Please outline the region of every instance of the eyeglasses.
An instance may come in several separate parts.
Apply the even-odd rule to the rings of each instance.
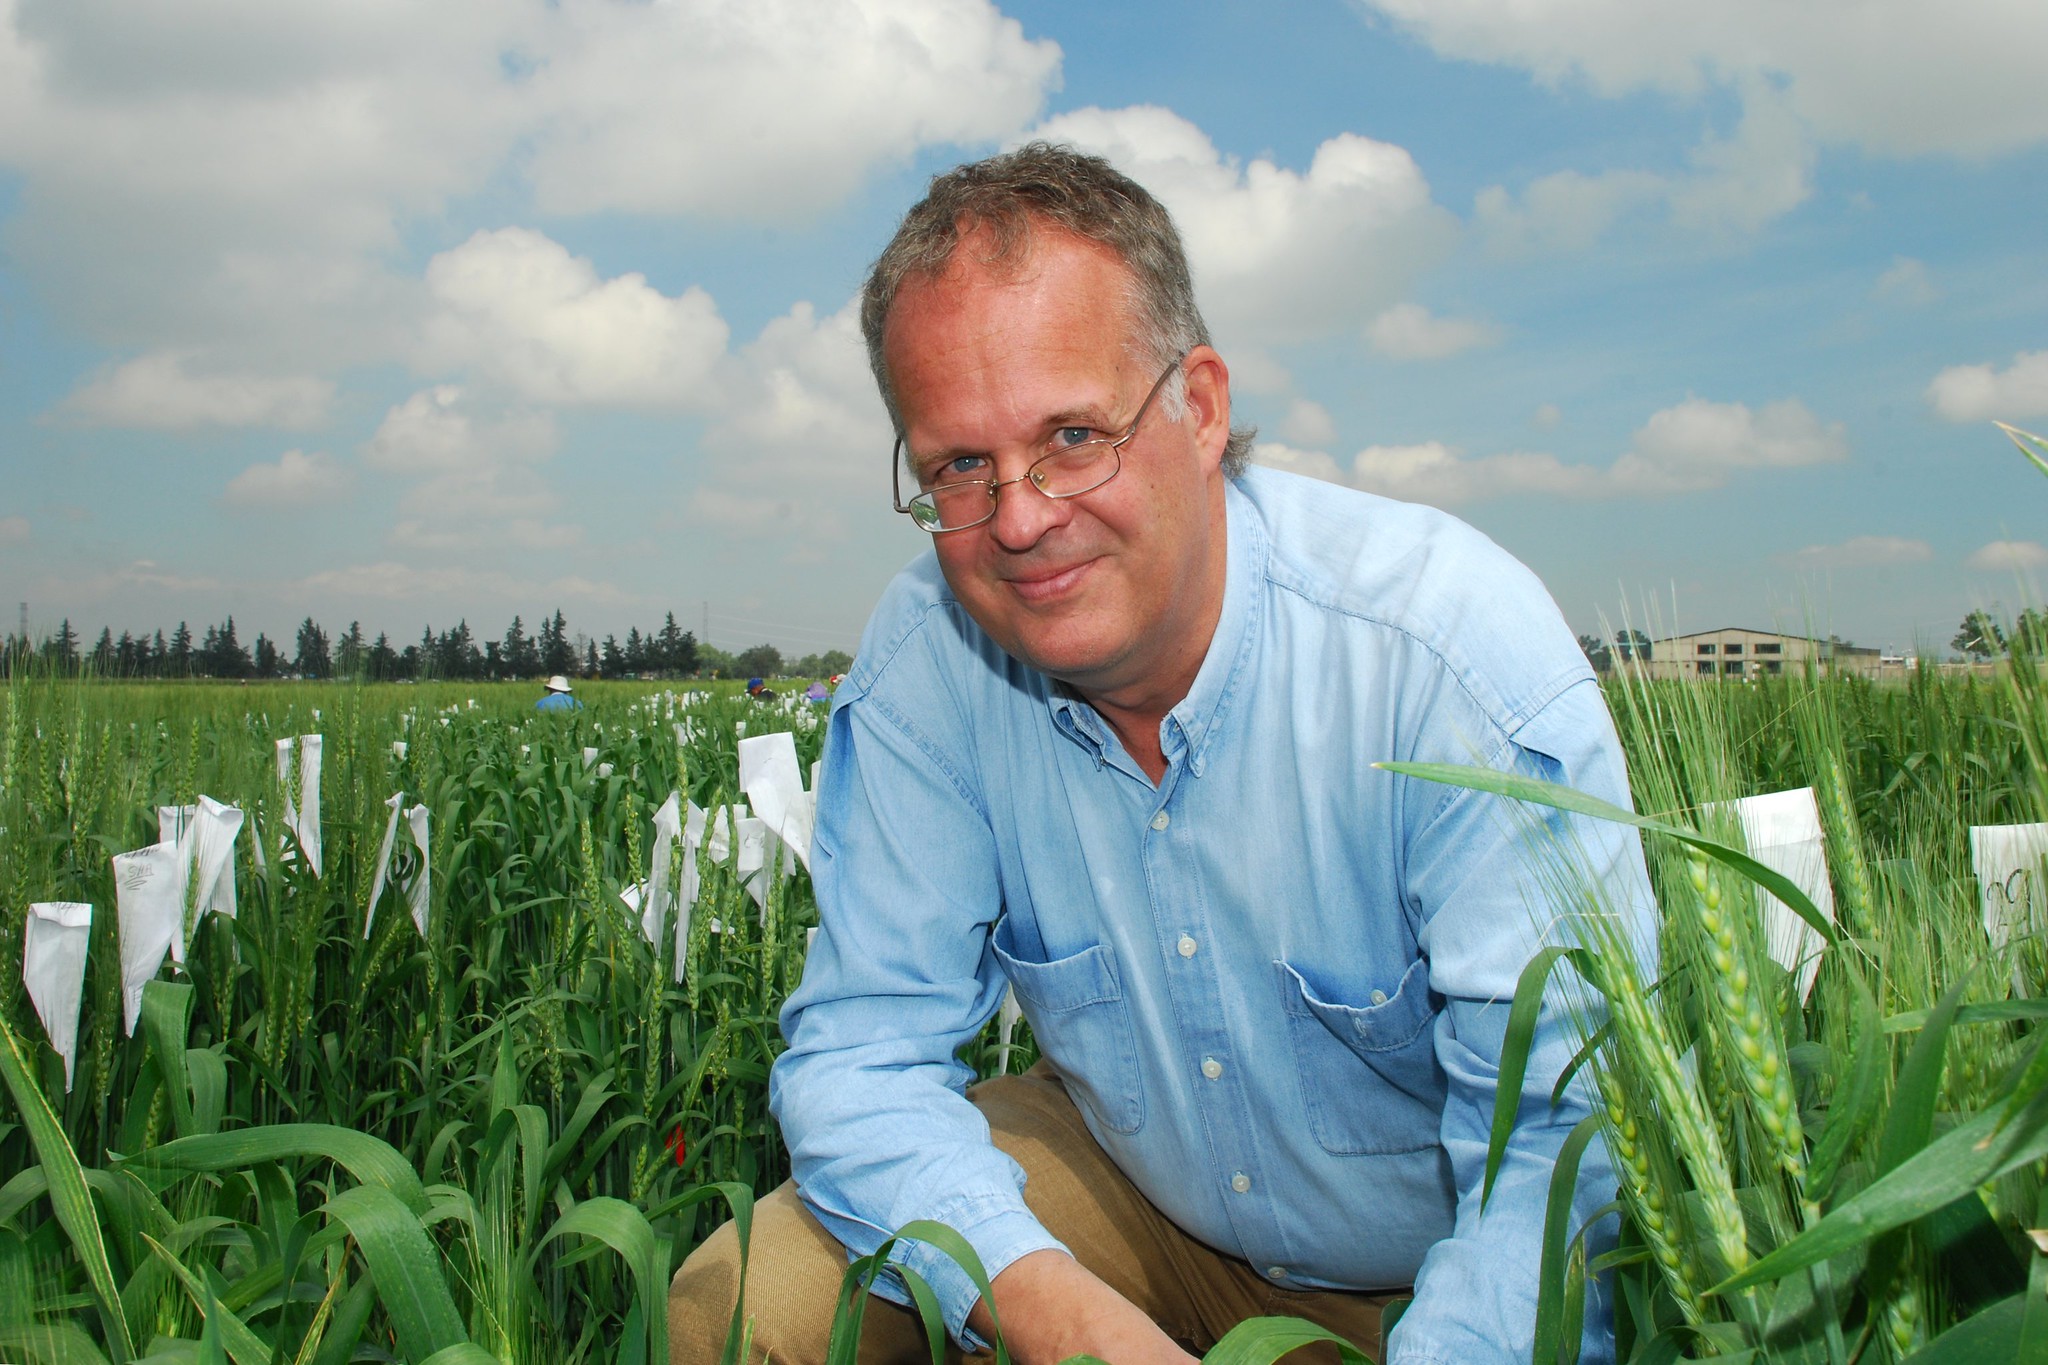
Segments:
[[[1096,435],[1075,441],[1063,440],[1069,433],[1088,429],[1067,425],[1048,437],[1046,452],[1022,475],[1009,480],[963,479],[941,483],[915,494],[906,505],[901,493],[904,440],[898,436],[892,455],[892,484],[895,511],[910,515],[919,528],[936,535],[979,526],[995,517],[1000,489],[1015,483],[1028,482],[1049,499],[1063,500],[1091,492],[1112,480],[1121,469],[1121,448],[1132,439],[1150,406],[1185,358],[1185,352],[1170,363],[1155,382],[1135,416],[1119,436]]]

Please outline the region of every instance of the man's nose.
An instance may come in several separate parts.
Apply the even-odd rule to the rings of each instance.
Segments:
[[[1022,551],[1030,548],[1051,528],[1065,521],[1070,514],[1066,501],[1050,498],[1038,489],[1028,473],[993,484],[991,494],[996,500],[995,513],[988,525],[990,534],[1006,549]]]

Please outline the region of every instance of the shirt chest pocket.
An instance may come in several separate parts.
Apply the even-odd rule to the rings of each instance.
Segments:
[[[1424,1149],[1438,1143],[1447,1083],[1434,1052],[1432,1023],[1439,1012],[1430,999],[1426,962],[1415,961],[1390,997],[1379,991],[1370,1005],[1352,1005],[1324,1000],[1298,970],[1283,961],[1274,964],[1309,1128],[1320,1144],[1330,1153],[1387,1155]]]
[[[1134,1032],[1114,953],[1107,945],[1096,945],[1073,955],[1041,963],[1016,956],[1007,918],[998,924],[991,940],[998,962],[1014,988],[1042,1052],[1056,1064],[1075,1099],[1099,1122],[1120,1135],[1138,1132],[1145,1117]]]

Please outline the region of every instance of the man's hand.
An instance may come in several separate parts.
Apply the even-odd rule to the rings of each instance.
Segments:
[[[1145,1314],[1067,1254],[1047,1248],[1020,1258],[995,1277],[990,1286],[1003,1324],[1005,1341],[1017,1365],[1054,1365],[1076,1354],[1091,1354],[1112,1365],[1195,1365],[1194,1358],[1177,1346]],[[993,1340],[994,1330],[986,1301],[975,1304],[967,1323],[986,1340]]]

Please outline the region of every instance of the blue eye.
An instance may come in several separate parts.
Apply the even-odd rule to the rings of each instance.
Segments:
[[[988,463],[986,457],[975,455],[963,455],[954,458],[937,467],[932,474],[932,482],[937,483],[947,483],[977,479],[985,476]]]
[[[1076,426],[1061,427],[1055,432],[1049,443],[1050,447],[1055,450],[1081,444],[1097,438],[1099,434],[1091,428]]]

